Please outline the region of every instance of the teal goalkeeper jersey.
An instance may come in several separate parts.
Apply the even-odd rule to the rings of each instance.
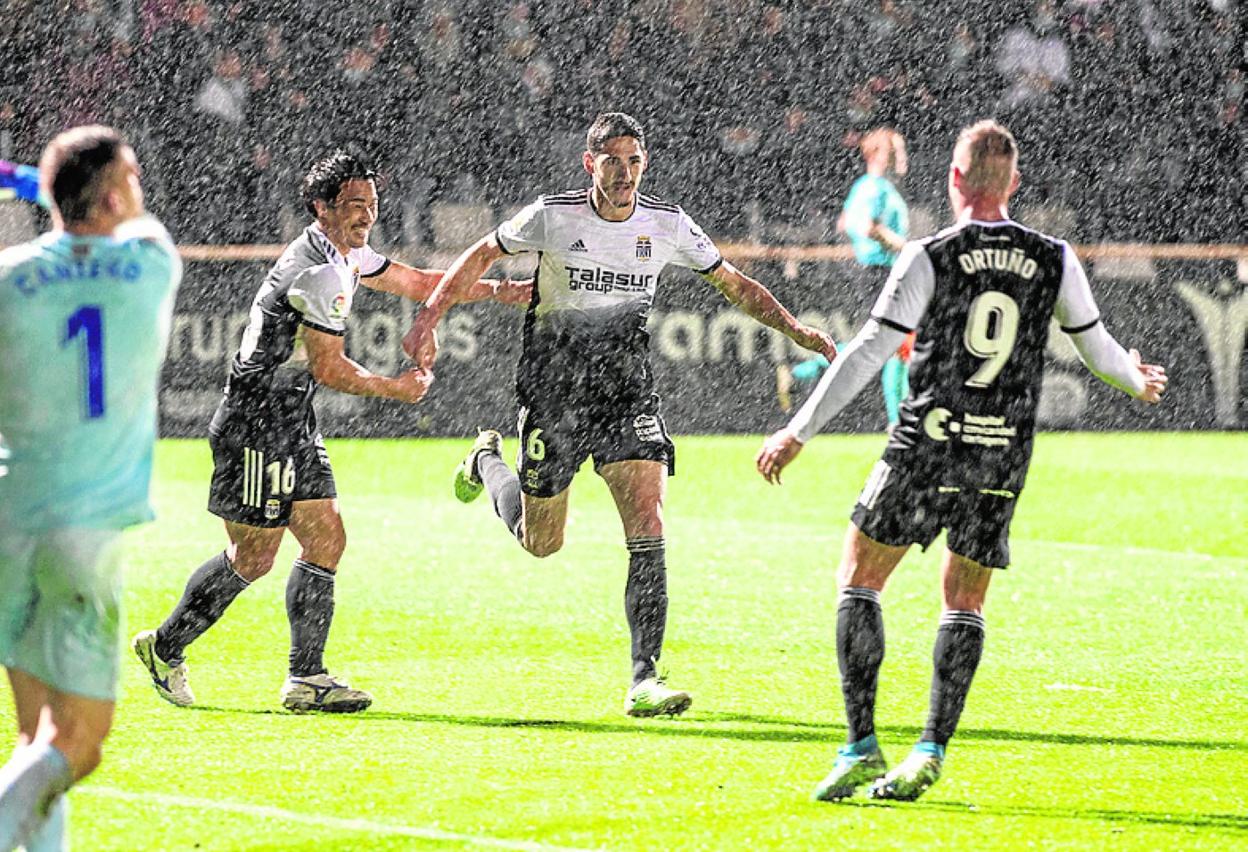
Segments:
[[[67,527],[118,529],[152,519],[149,490],[156,427],[157,385],[170,330],[173,300],[182,274],[182,263],[163,226],[147,216],[122,225],[111,237],[76,237],[57,231],[0,253],[0,528],[39,530]]]
[[[866,232],[872,222],[879,222],[905,240],[909,225],[907,205],[893,184],[885,178],[864,174],[853,183],[843,206],[847,225],[847,230],[857,261],[865,266],[890,266],[897,256],[879,242],[868,237]]]

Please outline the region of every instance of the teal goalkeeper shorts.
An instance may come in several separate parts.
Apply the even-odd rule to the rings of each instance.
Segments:
[[[0,530],[0,661],[4,666],[27,672],[57,691],[99,700],[115,701],[118,676],[121,602],[120,531],[62,527],[45,531]]]

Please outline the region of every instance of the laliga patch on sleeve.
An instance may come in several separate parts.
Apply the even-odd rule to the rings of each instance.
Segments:
[[[328,315],[330,319],[337,320],[345,320],[350,310],[350,306],[348,298],[345,293],[336,294],[330,303]]]

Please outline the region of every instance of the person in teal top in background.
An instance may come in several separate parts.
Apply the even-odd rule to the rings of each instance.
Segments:
[[[122,529],[153,518],[148,495],[156,430],[157,385],[169,335],[174,297],[183,264],[162,225],[144,214],[138,162],[131,147],[114,129],[91,125],[62,132],[44,149],[39,168],[41,188],[50,205],[54,230],[35,240],[0,252],[0,657],[13,688],[19,731],[19,746],[0,771],[0,851],[23,845],[32,852],[65,847],[65,790],[95,769],[113,717],[119,656],[120,596],[119,540]]]
[[[877,128],[864,135],[859,143],[867,171],[854,182],[845,200],[836,230],[849,238],[858,265],[865,296],[873,299],[905,242],[909,227],[908,207],[894,184],[887,178],[890,172],[903,177],[908,169],[905,142],[901,134],[889,128]],[[883,393],[890,429],[898,422],[900,403],[908,394],[908,365],[912,338],[908,337],[895,357],[889,359],[882,372]],[[782,410],[791,410],[791,396],[794,383],[806,387],[812,386],[829,366],[827,358],[820,356],[807,360],[790,369],[785,363],[777,367],[777,394]]]

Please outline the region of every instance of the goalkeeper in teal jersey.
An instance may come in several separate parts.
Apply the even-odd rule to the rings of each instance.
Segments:
[[[110,127],[75,127],[57,136],[44,150],[39,169],[41,188],[50,203],[54,229],[36,240],[0,252],[0,656],[14,691],[20,744],[0,773],[0,849],[59,850],[65,843],[65,790],[97,767],[113,715],[117,681],[121,575],[117,557],[121,529],[152,519],[148,493],[156,428],[157,384],[170,328],[173,300],[182,272],[181,260],[163,227],[144,213],[137,158],[130,146]]]
[[[909,226],[907,205],[894,185],[887,176],[890,171],[899,176],[907,174],[907,162],[904,138],[894,130],[880,127],[866,134],[859,144],[867,170],[852,185],[838,220],[838,231],[845,234],[850,241],[858,264],[863,294],[875,298],[905,241]],[[896,355],[888,360],[882,371],[883,394],[890,429],[898,422],[900,403],[908,394],[908,365],[913,335],[907,337]],[[791,393],[794,383],[807,387],[813,386],[830,364],[826,358],[820,356],[806,360],[791,369],[784,363],[777,368],[777,391],[781,407],[787,412],[791,407]]]

